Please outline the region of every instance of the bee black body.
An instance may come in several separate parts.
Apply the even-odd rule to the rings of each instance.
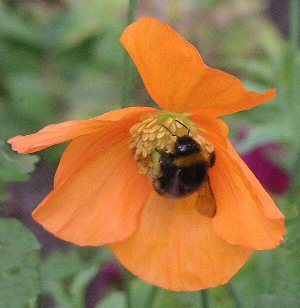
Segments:
[[[169,153],[164,151],[159,152],[160,156],[159,160],[160,176],[154,180],[154,188],[159,194],[174,198],[183,197],[198,190],[201,185],[208,179],[208,169],[213,166],[215,159],[214,152],[207,161],[207,156],[203,156],[203,151],[200,145],[190,136],[184,136],[182,137],[178,137],[175,146],[174,153]]]

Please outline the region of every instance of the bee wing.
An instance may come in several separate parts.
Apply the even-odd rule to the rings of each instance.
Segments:
[[[211,218],[215,216],[216,212],[216,204],[212,190],[210,186],[209,178],[208,180],[204,182],[200,189],[197,193],[198,194],[198,198],[196,203],[195,206],[197,210],[200,214]]]

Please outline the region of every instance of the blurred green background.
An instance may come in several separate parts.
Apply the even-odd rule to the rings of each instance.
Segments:
[[[231,137],[242,156],[286,215],[288,232],[285,244],[276,250],[256,253],[228,285],[212,289],[205,293],[176,293],[159,289],[142,282],[123,270],[106,248],[79,248],[58,240],[46,232],[31,220],[30,213],[51,189],[53,177],[64,145],[43,151],[37,155],[21,156],[11,151],[5,141],[11,136],[35,132],[48,124],[73,119],[82,119],[123,107],[125,71],[125,53],[118,40],[127,23],[129,1],[125,0],[0,0],[0,250],[0,307],[126,307],[128,288],[131,295],[132,307],[300,307],[300,225],[299,221],[300,145],[299,131],[300,127],[300,57],[298,45],[299,21],[298,1],[234,0],[221,1],[217,0],[137,0],[136,17],[150,15],[168,23],[198,48],[206,63],[237,75],[250,90],[262,91],[271,87],[277,87],[278,97],[272,103],[225,118],[231,129]],[[130,105],[153,105],[135,68],[130,86]]]

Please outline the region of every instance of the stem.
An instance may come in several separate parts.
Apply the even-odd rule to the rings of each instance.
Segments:
[[[204,308],[208,308],[210,307],[209,300],[209,291],[207,290],[203,290],[201,291],[200,292],[200,307]]]
[[[292,114],[295,121],[293,124],[297,124],[298,121],[297,116],[297,111],[299,111],[298,107],[297,94],[297,69],[298,69],[296,64],[297,60],[298,49],[299,31],[298,27],[299,23],[299,18],[298,14],[299,10],[298,0],[290,0],[289,5],[290,27],[290,37],[288,59],[288,97]]]
[[[298,141],[298,149],[296,149],[295,159],[293,168],[291,176],[292,180],[290,190],[289,188],[288,201],[291,206],[292,205],[296,202],[297,202],[299,193],[300,185],[300,145]]]
[[[290,69],[290,86],[291,96],[294,105],[297,104],[297,71],[296,60],[298,51],[299,29],[299,7],[298,0],[290,0],[290,6],[289,10],[290,18]]]
[[[237,308],[242,308],[244,307],[243,302],[240,296],[240,295],[232,283],[228,283],[228,286],[229,292],[235,303],[236,307]]]
[[[294,203],[296,200],[299,193],[300,179],[299,173],[300,169],[300,142],[298,134],[299,134],[300,126],[299,119],[298,119],[300,112],[299,105],[297,97],[297,62],[297,58],[299,38],[299,5],[298,0],[290,0],[289,4],[290,26],[290,35],[289,58],[289,62],[288,97],[290,105],[289,106],[291,113],[291,121],[293,119],[292,128],[294,135],[293,139],[295,143],[295,154],[293,158],[294,163],[292,173],[292,180],[291,187],[289,193],[288,199],[290,203]]]
[[[133,69],[131,60],[128,54],[126,53],[125,52],[124,69],[123,94],[123,107],[127,107],[129,105],[130,97],[130,88],[132,80],[132,69]],[[131,294],[130,289],[130,284],[131,276],[129,272],[125,271],[125,282],[126,300],[127,308],[131,308],[132,306]],[[129,0],[129,5],[127,21],[127,25],[131,24],[134,21],[136,12],[136,8],[137,0]]]
[[[131,294],[130,289],[131,274],[126,270],[125,269],[124,276],[124,282],[126,298],[126,306],[127,308],[131,308],[132,306]]]
[[[128,54],[126,52],[125,56],[124,65],[124,72],[123,93],[123,107],[127,107],[129,105],[130,99],[130,88],[132,83],[133,71],[133,66],[130,58]],[[129,0],[129,8],[127,20],[127,25],[131,24],[134,21],[136,12],[137,0]]]
[[[145,308],[149,308],[153,307],[153,303],[159,290],[161,290],[157,287],[155,286],[152,286],[150,293],[145,304]]]

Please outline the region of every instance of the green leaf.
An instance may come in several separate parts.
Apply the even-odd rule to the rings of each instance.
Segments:
[[[21,44],[31,46],[31,48],[35,47],[39,47],[38,40],[38,35],[37,28],[31,23],[22,19],[18,14],[12,13],[8,9],[0,11],[0,36],[7,40],[17,42]]]
[[[97,308],[125,308],[126,306],[126,297],[124,292],[116,292],[118,291],[110,293],[102,302],[97,305]],[[135,307],[142,307],[140,306],[132,306]]]
[[[182,302],[187,305],[195,305],[195,307],[197,307],[201,301],[200,298],[200,291],[198,292],[178,292],[177,295],[178,299]]]
[[[165,290],[152,285],[138,279],[133,279],[130,285],[132,303],[132,307],[150,307],[157,308],[172,307],[185,308],[189,307],[191,308],[195,308],[199,307],[200,297],[199,292],[174,292]]]
[[[44,291],[46,291],[49,289],[49,285],[57,281],[61,281],[67,279],[76,274],[84,267],[85,267],[84,263],[80,258],[76,251],[72,251],[68,253],[65,253],[57,251],[50,255],[42,265],[41,270],[41,279]]]
[[[182,301],[182,297],[180,300],[180,293],[168,291],[166,290],[162,290],[159,292],[159,296],[155,299],[153,307],[158,308],[170,307],[187,308],[195,308],[199,307],[199,304],[195,305],[193,302],[193,300],[189,302],[187,302],[187,298],[185,297]],[[191,293],[191,297],[195,296],[193,295],[195,294]]]
[[[8,182],[19,181],[25,181],[29,179],[29,173],[33,171],[35,165],[39,160],[38,156],[34,155],[25,156],[19,155],[9,150],[8,146],[4,142],[0,140],[0,200],[4,200],[8,197],[5,192],[5,186]]]
[[[272,66],[267,63],[263,61],[255,60],[236,59],[232,60],[228,60],[223,62],[224,69],[229,69],[245,75],[252,80],[258,82],[266,87],[270,87],[274,86],[275,82],[274,71]]]
[[[240,142],[237,147],[239,153],[245,153],[257,147],[268,143],[277,142],[281,142],[287,139],[287,135],[285,131],[281,130],[281,132],[277,126],[270,124],[268,125],[264,125],[252,127],[250,131],[249,129],[249,134],[245,140]]]
[[[130,289],[132,301],[132,306],[135,307],[146,307],[146,304],[149,303],[149,297],[151,297],[152,288],[154,288],[153,286],[141,280],[135,278],[131,280],[130,285]],[[155,302],[156,298],[154,298]]]
[[[43,292],[52,296],[58,307],[83,307],[84,296],[86,287],[96,273],[101,268],[101,264],[109,258],[111,258],[111,255],[106,248],[76,248],[68,252],[58,251],[49,256],[41,266],[41,280]]]
[[[280,34],[280,33],[276,27],[273,27],[269,24],[265,24],[257,34],[258,34],[261,49],[264,51],[265,56],[265,60],[272,63],[273,69],[277,68],[280,64],[283,53],[285,51],[286,47],[286,41],[284,41]]]
[[[231,308],[235,307],[235,304],[233,299],[229,292],[228,286],[226,285],[224,286],[222,286],[215,288],[210,289],[209,292],[210,298],[212,303],[212,307],[218,308],[217,307],[227,308]]]
[[[300,283],[299,240],[295,235],[299,233],[300,225],[298,217],[293,224],[288,229],[288,234],[285,238],[286,243],[272,251],[262,251],[255,253],[240,272],[231,280],[239,294],[240,294],[245,307],[259,307],[274,308],[297,307],[300,301],[299,288]]]
[[[25,123],[30,130],[35,129],[36,126],[40,126],[50,122],[56,110],[56,106],[51,100],[51,93],[50,89],[40,76],[29,73],[19,74],[11,74],[7,85],[11,101],[10,107],[14,110],[16,114],[15,118],[16,122],[21,122],[25,119],[31,123]]]
[[[91,280],[96,274],[98,270],[98,266],[92,266],[78,273],[74,279],[70,287],[70,293],[73,303],[73,307],[77,306],[79,307],[83,307],[84,305],[84,301],[86,288],[88,284]]]
[[[112,16],[117,17],[114,15],[121,15],[123,9],[126,4],[125,0],[115,0],[107,2],[102,0],[92,0],[88,5],[79,2],[78,7],[74,7],[69,14],[60,15],[55,21],[58,30],[60,31],[56,33],[57,36],[56,47],[61,51],[77,47],[90,38],[99,35],[112,21]]]
[[[30,155],[26,156],[24,155],[20,155],[14,152],[10,151],[3,141],[0,140],[0,178],[6,181],[20,181],[28,179],[28,173],[32,172],[36,163],[37,163],[39,159],[37,155]]]
[[[31,303],[36,299],[40,292],[39,274],[38,270],[40,263],[40,247],[38,242],[34,235],[18,221],[14,219],[2,219],[0,221],[0,307],[11,308],[25,307]]]

